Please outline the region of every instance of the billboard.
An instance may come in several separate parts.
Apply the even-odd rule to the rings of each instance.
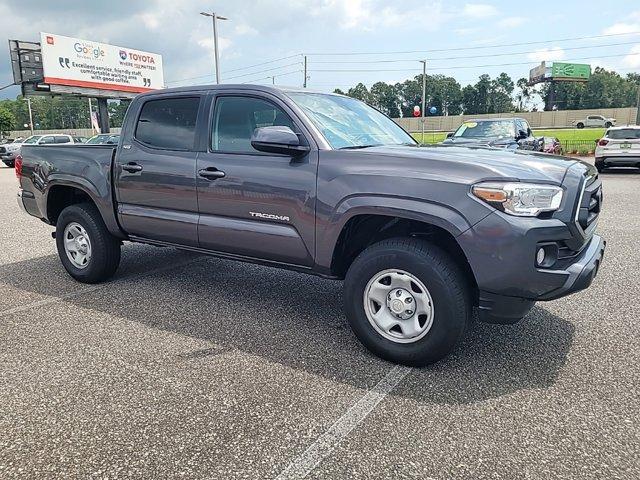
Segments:
[[[551,70],[551,74],[552,78],[556,79],[580,81],[586,81],[590,78],[591,72],[590,65],[588,64],[565,63],[559,62],[553,62]]]
[[[544,61],[539,65],[530,70],[530,75],[529,80],[530,84],[533,84],[544,81],[545,79],[550,77],[551,73],[551,68],[547,66]]]
[[[75,87],[133,93],[140,93],[164,87],[162,60],[161,55],[107,44],[41,32],[41,49],[44,83],[56,86]]]

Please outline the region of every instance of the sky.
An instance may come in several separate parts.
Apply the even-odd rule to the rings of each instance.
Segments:
[[[37,41],[42,31],[157,53],[163,56],[165,85],[174,86],[212,83],[214,79],[212,27],[210,19],[198,14],[203,10],[213,10],[229,19],[219,22],[221,80],[226,83],[259,83],[301,86],[303,81],[303,55],[308,57],[308,87],[318,90],[346,89],[361,81],[369,86],[378,81],[396,83],[421,73],[420,59],[427,59],[427,73],[452,75],[463,85],[474,83],[483,72],[495,76],[504,71],[515,80],[528,76],[528,71],[541,61],[568,60],[613,69],[622,74],[640,70],[640,3],[636,0],[619,0],[610,8],[595,0],[518,2],[509,1],[365,0],[125,0],[94,1],[60,0],[0,0],[0,21],[6,39]],[[0,57],[0,87],[13,82],[7,48]],[[0,91],[0,98],[14,98],[20,93],[17,86]]]

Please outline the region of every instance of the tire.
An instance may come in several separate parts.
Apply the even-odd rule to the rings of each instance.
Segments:
[[[8,161],[3,161],[3,162],[6,166],[10,168],[14,168],[15,166],[15,164],[13,160],[6,160]]]
[[[364,346],[377,356],[396,363],[412,366],[425,366],[438,361],[451,352],[463,333],[470,318],[471,309],[470,288],[462,271],[442,249],[426,241],[412,238],[397,238],[379,242],[365,249],[354,261],[347,272],[344,287],[345,311],[351,329]],[[413,318],[405,319],[389,318],[398,324],[385,333],[370,317],[378,304],[364,295],[377,285],[392,305],[394,301],[392,294],[398,295],[398,289],[384,290],[387,279],[376,280],[388,272],[405,282],[409,279],[406,274],[417,280],[416,284],[411,278],[409,295],[416,296],[412,303],[416,306]],[[419,315],[420,296],[425,297],[424,292],[416,293],[426,287],[426,294],[431,300],[431,311],[430,320],[419,320],[430,315]],[[417,319],[422,328],[429,327],[420,334],[409,338],[388,338],[407,336],[405,328],[401,322],[406,321],[410,329]],[[376,314],[396,315],[388,304],[380,307]]]
[[[584,128],[584,124],[582,122],[578,122],[576,125],[577,128],[580,129]]]
[[[600,162],[596,161],[595,164],[595,166],[598,172],[603,172],[605,169],[604,162]]]
[[[56,245],[61,262],[69,274],[78,281],[84,283],[98,283],[111,277],[117,269],[120,261],[121,255],[120,241],[110,234],[97,208],[92,203],[82,203],[66,207],[59,216],[56,226]],[[69,239],[78,233],[89,255],[85,255],[86,263],[82,266],[78,266],[69,256],[79,260],[78,252],[68,254],[65,245],[65,236]],[[78,248],[76,243],[72,248]],[[88,250],[85,245],[89,245]]]
[[[605,124],[605,128],[610,128],[612,125],[612,123],[610,122],[606,122]]]

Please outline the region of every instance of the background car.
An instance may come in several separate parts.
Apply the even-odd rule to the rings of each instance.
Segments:
[[[511,149],[538,150],[538,143],[532,132],[528,122],[522,118],[498,118],[496,119],[481,119],[466,121],[453,133],[449,133],[443,143],[450,145],[479,146],[487,146]]]
[[[579,120],[572,122],[576,127],[576,128],[581,129],[587,127],[595,127],[608,128],[616,124],[616,118],[608,118],[601,115],[588,115],[585,119]]]
[[[599,172],[608,167],[635,167],[640,168],[640,126],[625,126],[623,127],[613,127],[608,129],[603,136],[597,143],[595,151],[595,165]]]
[[[24,140],[22,137],[20,137],[10,142],[6,143],[0,145],[0,160],[7,166],[13,168],[15,162],[15,158],[20,152],[20,147]]]
[[[552,137],[547,136],[541,137],[538,140],[540,144],[540,151],[545,153],[549,153],[559,155],[561,155],[563,152],[562,146],[560,140],[556,137]]]
[[[117,144],[119,141],[120,134],[97,134],[85,142],[88,144]]]

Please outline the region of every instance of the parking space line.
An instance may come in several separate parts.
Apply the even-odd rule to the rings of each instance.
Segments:
[[[179,263],[172,265],[164,266],[138,274],[134,274],[123,277],[111,282],[107,282],[88,287],[83,288],[70,293],[55,297],[51,297],[27,304],[5,310],[0,312],[0,318],[6,316],[35,308],[44,306],[56,303],[88,293],[105,288],[109,286],[124,282],[133,278],[139,278],[188,265],[196,261],[193,259],[188,261]]]
[[[290,463],[278,476],[275,480],[303,479],[319,465],[322,460],[331,454],[338,444],[346,438],[375,408],[408,374],[413,369],[409,367],[395,366],[371,389],[343,415],[322,435],[299,456]]]

